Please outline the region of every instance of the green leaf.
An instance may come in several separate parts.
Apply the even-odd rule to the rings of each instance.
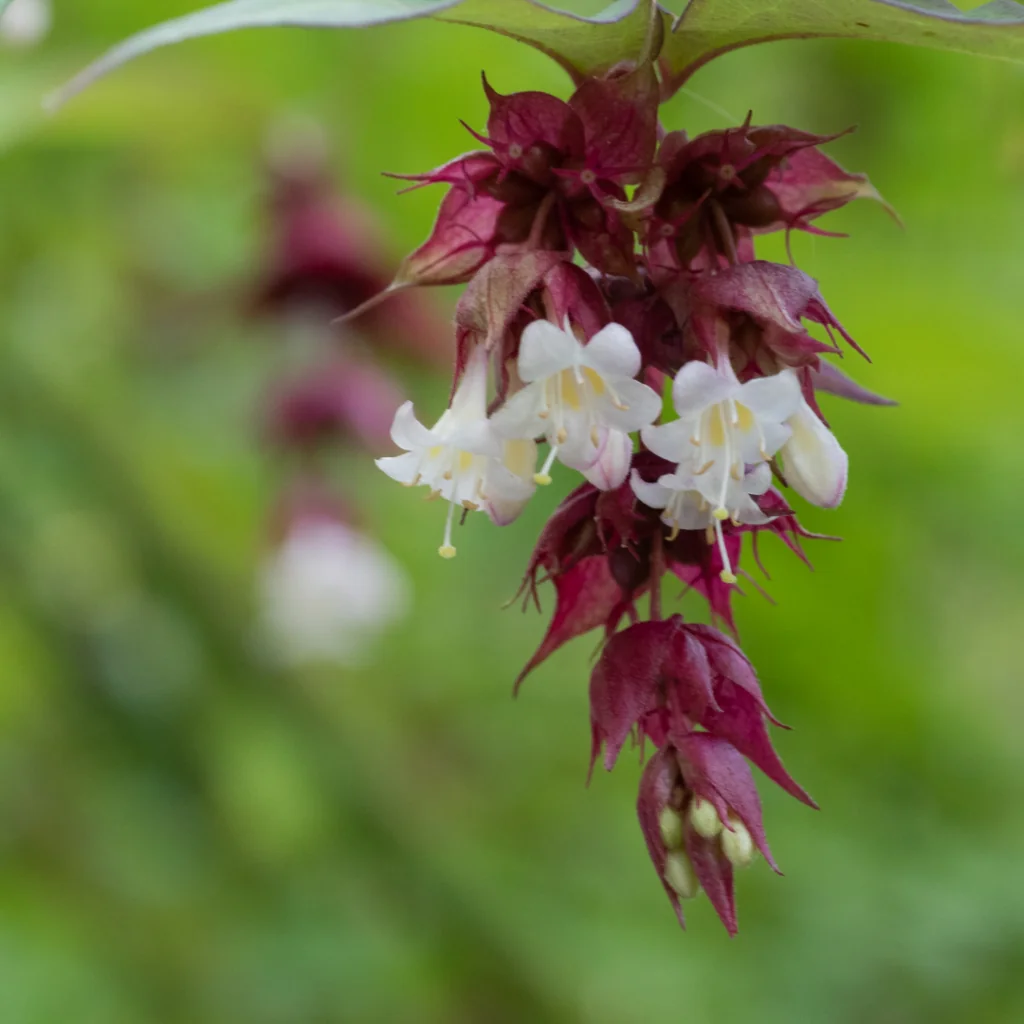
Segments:
[[[913,3],[896,0],[691,0],[681,17],[675,33],[667,38],[663,54],[666,96],[673,94],[702,64],[723,53],[760,42],[784,39],[827,37],[899,42],[1019,62],[1024,61],[1024,6],[1011,0],[994,0],[966,14],[945,0],[917,0]]]
[[[527,43],[552,57],[567,70],[574,80],[605,71],[621,61],[638,58],[644,50],[655,4],[647,0],[618,0],[596,17],[587,18],[552,9],[533,0],[464,0],[458,6],[437,15],[437,20],[479,26]]]
[[[441,20],[486,28],[536,47],[560,63],[576,79],[606,70],[622,59],[638,56],[643,50],[654,6],[653,0],[617,0],[601,14],[588,18],[552,9],[536,0],[230,0],[145,30],[113,48],[52,97],[48,104],[55,108],[94,81],[128,61],[156,49],[195,38],[246,28],[287,26],[313,28],[365,27],[397,21],[433,16]]]

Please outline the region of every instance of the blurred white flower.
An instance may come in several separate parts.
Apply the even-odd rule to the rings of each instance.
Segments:
[[[274,658],[289,666],[327,663],[354,666],[368,662],[373,645],[388,628],[407,613],[411,602],[411,586],[401,566],[373,539],[338,522],[320,519],[300,519],[295,523],[264,567],[261,581],[262,627]]]
[[[30,47],[42,41],[49,32],[52,24],[52,13],[51,0],[13,0],[0,16],[0,39],[9,46]]]

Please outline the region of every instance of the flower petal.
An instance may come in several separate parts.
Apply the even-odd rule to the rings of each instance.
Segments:
[[[459,451],[489,457],[500,458],[502,453],[501,448],[501,441],[492,429],[488,420],[482,419],[461,424],[451,431],[446,439],[446,445]]]
[[[658,481],[657,483],[644,481],[636,470],[632,470],[630,481],[631,487],[638,500],[649,507],[657,509],[665,508],[672,496],[672,492]]]
[[[399,456],[380,458],[375,461],[377,466],[387,475],[398,482],[408,486],[413,486],[419,473],[419,468],[422,460],[420,455],[414,452],[408,452]]]
[[[761,420],[780,422],[785,420],[797,410],[802,400],[797,376],[793,370],[784,370],[777,374],[748,381],[742,385],[736,397],[737,401],[748,408],[755,417]]]
[[[651,424],[661,412],[663,403],[659,394],[647,385],[631,378],[619,379],[615,384],[615,399],[607,389],[595,398],[596,409],[602,421],[610,427],[629,433]]]
[[[645,446],[656,455],[676,463],[681,463],[690,459],[695,447],[689,443],[693,433],[692,423],[681,419],[662,425],[644,427],[641,432],[641,437]]]
[[[729,397],[737,387],[734,377],[699,360],[694,360],[685,364],[676,376],[673,386],[673,404],[680,416],[694,415],[708,406],[719,402]]]
[[[772,484],[772,474],[770,466],[765,462],[761,462],[747,473],[743,481],[743,490],[750,495],[763,495]]]
[[[787,483],[810,503],[832,509],[840,504],[845,492],[848,474],[848,457],[831,432],[805,402],[801,402],[801,408],[787,421],[792,429],[792,435],[781,450],[784,462],[784,473]]]
[[[539,382],[528,385],[507,399],[503,406],[491,415],[490,421],[493,429],[500,437],[510,439],[527,439],[532,440],[544,433],[548,425],[540,415],[544,402],[544,384]]]
[[[396,445],[408,452],[431,447],[438,443],[436,436],[417,419],[415,415],[412,401],[407,401],[401,405],[396,412],[390,433],[392,439]]]
[[[633,378],[639,373],[641,366],[641,354],[630,332],[621,324],[611,323],[594,335],[583,349],[582,362],[610,381],[615,381],[621,378]]]
[[[481,420],[486,417],[487,399],[488,360],[485,345],[477,345],[468,356],[467,363],[451,401],[449,409],[435,428],[439,429],[442,421],[447,425],[455,421],[470,419]]]
[[[518,363],[518,371],[521,379],[527,383],[538,381],[576,365],[580,355],[581,345],[574,335],[563,330],[548,320],[537,320],[527,326],[521,335]]]
[[[628,433],[612,429],[607,432],[596,461],[584,471],[585,478],[600,490],[612,490],[622,485],[628,476],[633,454],[633,443]]]

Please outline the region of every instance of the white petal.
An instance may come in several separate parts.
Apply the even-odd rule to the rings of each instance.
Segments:
[[[745,406],[760,420],[780,422],[785,420],[797,410],[802,401],[799,382],[794,371],[785,370],[777,374],[748,381],[742,385],[736,397],[737,401]]]
[[[500,458],[501,454],[501,441],[492,429],[490,423],[485,419],[481,419],[462,424],[452,431],[446,441],[447,445],[460,451],[485,456]]]
[[[658,393],[646,385],[630,378],[617,381],[614,386],[618,404],[607,390],[595,398],[595,407],[602,420],[609,426],[628,433],[649,425],[657,418],[662,409],[662,400]]]
[[[694,530],[703,529],[712,524],[713,520],[711,506],[706,503],[702,503],[699,493],[695,491],[686,491],[681,502],[674,510],[674,515],[670,517],[663,517],[663,522],[668,520],[669,524],[682,530]]]
[[[672,492],[659,482],[655,483],[644,481],[636,470],[633,470],[630,480],[632,489],[637,498],[644,504],[651,508],[660,509],[665,508],[672,496]]]
[[[600,490],[610,490],[621,486],[627,478],[633,454],[633,443],[628,434],[615,430],[609,430],[596,461],[584,471],[585,478]]]
[[[675,463],[689,462],[696,448],[689,442],[693,435],[693,424],[687,420],[679,419],[663,425],[644,427],[641,432],[641,437],[645,446],[657,455]]]
[[[582,356],[582,365],[588,366],[605,378],[614,381],[620,378],[633,378],[639,373],[641,366],[641,354],[630,332],[621,325],[613,323],[607,326],[594,335],[583,349]]]
[[[375,461],[377,466],[387,475],[398,482],[408,486],[413,486],[419,473],[419,468],[422,460],[420,454],[409,452],[399,456],[380,458]]]
[[[528,483],[532,488],[538,453],[537,444],[532,440],[517,439],[506,441],[503,446],[502,464],[518,478]]]
[[[500,526],[509,524],[521,513],[536,489],[532,479],[532,472],[528,479],[518,472],[518,467],[511,469],[500,463],[492,462],[483,483],[484,509],[495,523]],[[533,445],[534,453],[532,465],[536,464],[536,446]]]
[[[747,473],[743,481],[743,490],[750,495],[762,495],[770,488],[772,480],[772,474],[770,466],[765,462],[761,462]]]
[[[452,398],[450,408],[434,428],[440,432],[442,422],[449,427],[466,420],[484,419],[486,415],[487,398],[488,358],[485,346],[480,344],[470,354],[462,376]]]
[[[539,414],[544,408],[544,386],[542,382],[528,385],[512,396],[491,417],[490,421],[496,434],[504,438],[513,439],[518,438],[531,440],[544,433],[548,425]]]
[[[412,401],[407,401],[396,411],[390,434],[396,445],[407,451],[413,451],[434,446],[438,443],[436,436],[415,417]]]
[[[839,505],[845,493],[848,473],[848,457],[834,436],[804,401],[799,410],[787,421],[794,432],[782,449],[785,477],[790,486],[808,501],[822,507],[831,508]]]
[[[563,330],[547,320],[537,320],[527,326],[521,335],[518,363],[519,376],[526,383],[538,381],[576,365],[580,356],[581,345],[574,335]]]
[[[735,517],[738,522],[749,525],[759,525],[769,522],[771,517],[765,515],[755,501],[746,493],[740,491],[730,496],[729,511],[731,516]]]
[[[771,422],[761,424],[765,450],[769,457],[775,455],[791,436],[792,432],[788,422],[779,424]]]
[[[728,398],[736,390],[737,385],[733,376],[698,360],[694,360],[684,365],[675,378],[672,391],[674,407],[681,417],[694,415],[708,406]]]

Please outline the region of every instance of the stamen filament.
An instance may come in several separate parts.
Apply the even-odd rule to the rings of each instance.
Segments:
[[[716,519],[714,527],[716,533],[719,550],[724,567],[720,574],[720,579],[727,584],[736,584],[737,578],[732,569],[725,543],[721,520]]]
[[[558,452],[558,446],[556,445],[551,447],[548,455],[540,471],[534,475],[534,480],[537,485],[542,486],[546,486],[552,483],[550,472]]]
[[[447,559],[451,559],[455,557],[457,552],[452,543],[452,532],[455,504],[452,500],[449,505],[446,521],[443,543],[438,552],[441,557]]]

